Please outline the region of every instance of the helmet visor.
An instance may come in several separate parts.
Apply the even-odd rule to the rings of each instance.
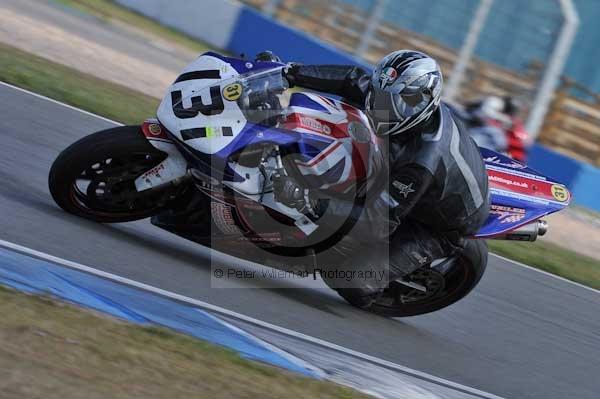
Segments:
[[[432,96],[426,92],[408,90],[404,90],[396,94],[373,86],[371,90],[369,107],[372,115],[377,120],[382,122],[386,119],[397,122],[401,122],[413,116],[418,114],[425,109],[432,100]]]

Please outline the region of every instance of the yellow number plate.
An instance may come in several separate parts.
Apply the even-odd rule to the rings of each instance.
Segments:
[[[242,93],[242,85],[238,83],[234,83],[234,84],[227,85],[223,90],[223,96],[226,100],[231,101],[235,101],[239,99]]]

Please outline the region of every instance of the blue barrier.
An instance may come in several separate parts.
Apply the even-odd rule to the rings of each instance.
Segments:
[[[270,346],[251,336],[231,327],[217,318],[197,308],[149,292],[124,285],[99,277],[0,248],[0,283],[28,293],[49,294],[67,301],[103,312],[136,323],[146,325],[154,324],[164,326],[178,331],[237,351],[245,358],[264,362],[313,377],[321,377],[316,371],[307,367],[299,361],[295,363],[293,357],[273,350]]]
[[[600,212],[600,169],[581,161],[579,161],[537,144],[531,148],[528,160],[528,164],[534,169],[555,180],[566,185],[570,190],[573,196],[574,203]]]
[[[338,49],[325,43],[318,41],[301,31],[285,26],[253,9],[244,6],[239,16],[229,43],[227,50],[234,54],[239,54],[243,53],[249,56],[253,56],[259,52],[268,49],[279,55],[285,62],[294,61],[309,64],[345,64],[358,65],[370,70],[371,66]]]
[[[581,162],[580,165],[580,169],[576,179],[571,187],[574,197],[574,202],[579,205],[598,211],[600,211],[600,169],[588,164]]]
[[[225,49],[236,24],[241,10],[244,6],[239,1],[215,0],[202,0],[201,5],[197,1],[183,0],[115,0],[120,4],[158,21],[162,24],[204,41],[208,44],[221,49]]]
[[[571,188],[579,173],[581,167],[581,163],[564,155],[538,144],[534,144],[531,148],[529,153],[527,162],[529,166],[554,180],[566,185]]]

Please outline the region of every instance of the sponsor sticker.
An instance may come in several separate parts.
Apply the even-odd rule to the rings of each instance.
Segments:
[[[497,205],[492,205],[491,207],[490,214],[497,215],[499,220],[501,224],[516,223],[522,220],[525,216],[525,210],[520,208],[509,207]]]
[[[380,78],[382,85],[390,84],[394,82],[398,76],[398,72],[392,67],[387,67],[383,69],[381,73]]]
[[[235,222],[232,212],[232,210],[230,206],[223,204],[218,202],[212,201],[210,206],[212,218],[213,222],[216,226],[223,234],[230,235],[240,234],[240,230]]]
[[[490,157],[486,158],[483,160],[487,163],[519,170],[520,169],[525,169],[528,167],[515,161],[504,162],[497,156],[492,156]]]
[[[398,76],[398,71],[391,67],[388,67],[381,71],[381,79],[382,81],[392,83]]]
[[[161,178],[161,176],[160,172],[165,170],[165,167],[163,163],[161,163],[152,169],[143,174],[141,177],[143,179],[150,183],[150,182],[149,178],[152,177]]]
[[[148,130],[152,135],[157,136],[161,135],[162,131],[161,126],[157,124],[151,124],[148,126]]]
[[[557,201],[564,202],[568,201],[570,194],[566,187],[562,185],[554,184],[551,188],[551,193],[552,195]]]
[[[239,99],[241,97],[243,89],[241,84],[237,83],[233,83],[224,87],[223,92],[223,96],[226,100],[231,101],[235,101]]]
[[[331,128],[326,124],[322,123],[316,119],[304,116],[300,116],[300,124],[303,126],[316,131],[329,135],[331,134]]]
[[[525,182],[521,181],[517,181],[510,179],[505,178],[495,175],[489,175],[489,180],[493,182],[500,183],[506,185],[520,187],[525,188],[529,188],[529,185]]]

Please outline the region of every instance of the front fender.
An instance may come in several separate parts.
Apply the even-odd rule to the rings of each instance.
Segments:
[[[142,124],[142,132],[152,146],[168,155],[161,163],[139,176],[135,181],[136,190],[139,192],[151,189],[169,183],[186,175],[187,171],[187,162],[177,148],[175,144],[168,136],[165,128],[156,119],[149,119]]]

